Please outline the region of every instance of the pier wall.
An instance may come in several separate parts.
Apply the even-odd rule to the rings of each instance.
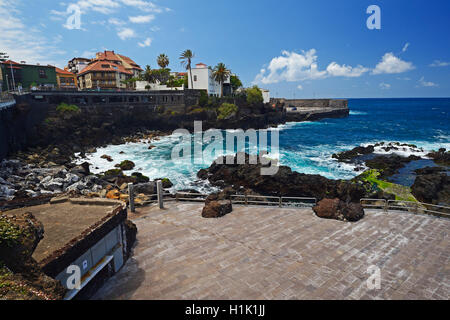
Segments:
[[[270,102],[272,104],[279,104],[285,107],[308,108],[348,108],[348,100],[342,99],[292,99],[272,98]]]

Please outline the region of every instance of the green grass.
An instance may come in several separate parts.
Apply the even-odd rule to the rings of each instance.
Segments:
[[[75,114],[80,112],[80,110],[78,106],[74,105],[69,105],[65,103],[61,103],[61,104],[57,106],[56,110],[61,114]]]
[[[395,195],[395,200],[405,201],[418,202],[417,200],[411,192],[411,188],[382,180],[378,179],[380,173],[377,169],[372,169],[365,172],[361,175],[361,180],[371,183],[383,191],[387,193]]]
[[[4,217],[0,217],[0,245],[6,244],[6,246],[10,247],[14,246],[17,242],[22,236],[23,232],[19,227],[12,224]]]

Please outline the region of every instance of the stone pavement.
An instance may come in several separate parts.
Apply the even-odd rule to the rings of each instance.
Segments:
[[[143,209],[133,218],[138,228],[138,240],[133,256],[121,271],[108,281],[95,295],[94,299],[307,299],[450,299],[450,293],[450,247],[449,236],[450,220],[398,212],[386,214],[374,211],[366,211],[366,217],[357,223],[320,219],[309,209],[288,209],[235,206],[232,213],[220,219],[205,219],[201,217],[202,205],[189,203],[171,203],[164,212],[153,207]],[[368,290],[367,280],[371,276],[366,270],[373,265],[379,266],[381,273],[381,290]]]

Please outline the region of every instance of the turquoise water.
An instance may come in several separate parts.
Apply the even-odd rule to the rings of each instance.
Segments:
[[[411,154],[424,155],[430,150],[442,148],[450,149],[450,99],[349,99],[350,117],[341,119],[326,119],[316,122],[288,123],[277,128],[280,139],[279,157],[281,164],[289,166],[295,171],[311,174],[319,174],[332,179],[348,179],[358,175],[352,165],[339,163],[331,158],[333,153],[351,149],[362,144],[372,144],[378,142],[394,142],[411,143],[423,148],[423,153],[406,149],[399,153],[406,156]],[[136,163],[136,169],[153,179],[167,177],[173,181],[176,189],[193,188],[200,190],[209,189],[207,185],[197,180],[196,173],[202,168],[208,167],[216,157],[212,155],[206,155],[201,163],[197,164],[192,161],[171,161],[172,148],[180,145],[180,136],[172,135],[153,142],[156,148],[148,151],[148,143],[135,143],[98,149],[96,153],[88,156],[88,160],[95,167],[94,172],[100,172],[109,169],[122,160],[130,160]],[[112,155],[114,162],[110,163],[99,157],[104,154]],[[250,146],[250,152],[256,152],[256,146]],[[119,154],[122,150],[126,154]],[[230,150],[226,153],[234,153]]]

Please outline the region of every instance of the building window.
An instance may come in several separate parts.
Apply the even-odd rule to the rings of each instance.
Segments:
[[[194,75],[194,80],[196,83],[197,79],[197,75]]]
[[[39,69],[39,77],[42,78],[47,78],[45,70],[41,69]]]

